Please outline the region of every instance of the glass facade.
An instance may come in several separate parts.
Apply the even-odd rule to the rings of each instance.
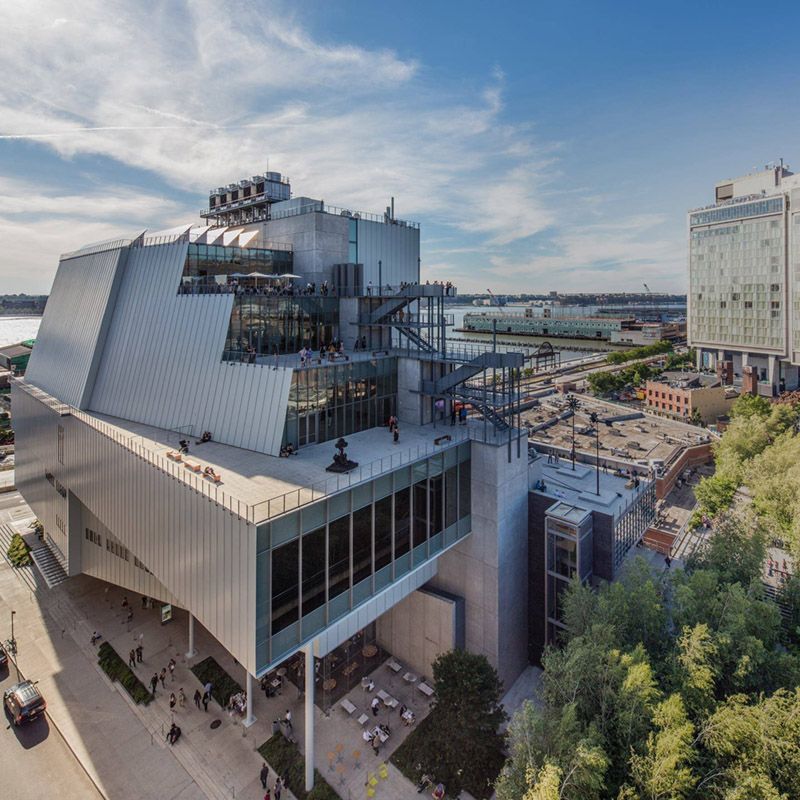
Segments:
[[[239,358],[244,351],[264,356],[277,354],[298,353],[304,346],[316,351],[332,342],[338,325],[338,298],[307,296],[270,296],[243,294],[235,297],[225,348],[228,358]]]
[[[257,580],[257,662],[259,671],[297,649],[298,645],[470,532],[470,443],[466,442],[396,471],[258,527]]]
[[[294,370],[289,395],[284,441],[296,446],[333,440],[339,437],[386,424],[389,416],[395,413],[397,388],[397,360],[393,358],[376,358],[318,367],[311,367]]]
[[[733,204],[728,206],[695,212],[690,215],[690,226],[703,225],[775,213],[783,211],[783,197],[779,197],[748,203]]]
[[[290,250],[285,251],[271,249],[228,247],[217,245],[196,244],[189,244],[182,280],[182,284],[189,286],[197,284],[208,286],[214,283],[224,285],[232,275],[238,273],[245,274],[253,272],[278,275],[292,272],[293,254]]]
[[[615,571],[621,564],[627,553],[639,540],[647,528],[654,523],[656,516],[656,498],[655,481],[642,482],[640,494],[632,502],[626,511],[616,520],[614,528],[614,550],[613,555]]]
[[[572,508],[576,518],[574,523],[558,518],[548,516],[545,520],[546,554],[546,615],[548,630],[563,628],[562,616],[563,610],[561,601],[565,590],[574,578],[584,582],[591,578],[593,566],[593,555],[592,551],[593,535],[592,517],[582,509]],[[560,504],[559,508],[571,508],[564,504]],[[552,636],[549,641],[554,643]]]

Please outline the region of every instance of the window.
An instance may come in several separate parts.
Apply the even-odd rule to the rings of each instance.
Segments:
[[[413,546],[416,547],[425,542],[428,537],[428,529],[427,506],[428,497],[427,488],[427,481],[424,479],[414,485],[414,517],[413,540]]]
[[[745,301],[744,304],[744,308],[747,309],[752,309],[753,305],[752,301]]]
[[[353,517],[353,582],[354,586],[371,575],[372,569],[372,506],[369,505],[354,512]]]
[[[770,291],[772,292],[776,292],[780,291],[780,285],[774,283],[770,285]]]
[[[471,460],[467,460],[459,463],[459,518],[463,518],[467,516],[471,513]]]
[[[348,590],[350,585],[350,517],[348,515],[332,521],[329,526],[329,595],[331,599]]]
[[[297,621],[299,612],[298,605],[298,591],[299,541],[295,540],[273,550],[272,559],[272,634],[282,630]]]
[[[375,572],[390,564],[392,558],[391,547],[392,519],[392,499],[390,495],[376,502],[375,507]]]
[[[102,546],[102,537],[96,532],[86,527],[85,532],[85,538],[89,541],[93,542],[98,546]]]
[[[409,552],[410,546],[410,497],[411,489],[407,487],[395,493],[394,504],[395,536],[395,559]]]
[[[58,425],[57,430],[57,458],[59,463],[63,465],[64,463],[64,429],[62,425]]]
[[[323,605],[325,601],[326,568],[325,563],[325,527],[323,526],[302,537],[302,612],[304,616]]]
[[[445,475],[445,526],[448,528],[456,523],[458,518],[458,466],[452,466],[447,471]]]

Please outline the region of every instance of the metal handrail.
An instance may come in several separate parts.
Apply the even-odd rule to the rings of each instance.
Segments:
[[[297,509],[337,492],[372,479],[380,475],[447,449],[457,443],[471,439],[484,439],[480,428],[468,426],[447,427],[442,434],[444,441],[394,453],[390,456],[377,459],[348,473],[341,474],[305,487],[298,487],[283,494],[252,504],[245,503],[194,473],[186,471],[184,464],[161,456],[145,446],[141,435],[123,432],[111,425],[76,408],[63,403],[42,390],[17,378],[10,379],[31,396],[47,405],[67,409],[66,413],[72,415],[120,446],[165,474],[183,481],[193,490],[252,524],[257,524]]]

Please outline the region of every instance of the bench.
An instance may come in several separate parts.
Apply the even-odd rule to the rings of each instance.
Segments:
[[[180,452],[174,451],[167,451],[167,457],[177,462],[182,462],[182,456]]]
[[[191,471],[197,473],[201,472],[201,468],[200,464],[195,464],[191,462],[185,461],[183,462],[185,466]]]
[[[366,714],[362,713],[358,718],[358,723],[362,726],[363,726],[368,722],[369,718],[370,717]]]
[[[220,483],[222,479],[221,480],[221,475],[218,474],[213,472],[208,473],[204,472],[204,477],[209,479],[216,483]]]
[[[393,659],[390,659],[387,663],[387,667],[395,673],[398,673],[403,669],[400,663]]]
[[[434,439],[434,444],[437,446],[443,442],[447,442],[452,441],[452,437],[448,434],[440,436]]]
[[[352,715],[356,710],[356,707],[349,699],[345,698],[340,702],[340,705],[345,711],[348,715]]]

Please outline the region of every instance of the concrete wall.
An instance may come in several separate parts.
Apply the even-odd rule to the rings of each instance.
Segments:
[[[331,265],[339,263],[347,263],[349,259],[349,218],[323,213],[312,212],[282,219],[271,220],[261,224],[262,237],[271,242],[280,243],[291,243],[294,255],[293,272],[302,276],[307,281],[313,281],[319,284],[331,278]]]
[[[422,588],[411,594],[377,620],[377,637],[380,644],[411,671],[419,675],[432,676],[432,662],[440,655],[453,649],[464,646],[464,599]]]
[[[696,408],[703,422],[707,424],[715,422],[717,417],[728,413],[736,398],[726,398],[726,387],[709,387],[693,390],[689,392],[690,417]]]
[[[432,581],[431,586],[465,598],[466,618],[466,650],[484,654],[497,669],[506,687],[510,687],[528,663],[528,476],[527,447],[523,446],[519,457],[514,443],[509,463],[507,445],[473,441],[471,445],[471,495],[472,535],[440,558],[438,576]]]
[[[416,425],[421,424],[423,399],[419,391],[422,375],[422,362],[413,359],[400,357],[398,361],[398,380],[397,413],[398,418],[401,423],[405,422]]]

